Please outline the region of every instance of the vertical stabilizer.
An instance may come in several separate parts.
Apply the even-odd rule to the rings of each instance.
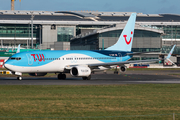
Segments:
[[[132,13],[126,25],[119,38],[117,42],[112,46],[106,49],[107,50],[112,50],[127,51],[131,51],[133,39],[134,31],[135,24],[136,18],[136,13]]]

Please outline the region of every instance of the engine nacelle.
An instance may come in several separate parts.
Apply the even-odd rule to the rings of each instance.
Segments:
[[[86,77],[90,75],[91,73],[91,69],[89,67],[79,66],[75,66],[77,67],[73,67],[70,71],[70,74],[73,76],[82,77]]]
[[[120,68],[120,72],[126,72],[127,68],[126,66],[120,66],[119,70]]]
[[[44,76],[48,73],[29,73],[30,76]]]

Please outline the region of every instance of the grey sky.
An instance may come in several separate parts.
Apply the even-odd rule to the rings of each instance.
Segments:
[[[21,3],[19,3],[19,0],[16,0],[15,3],[15,10],[34,10],[53,11],[86,11],[105,11],[124,12],[135,12],[148,14],[152,14],[167,13],[180,14],[180,9],[179,4],[180,6],[180,0],[21,0]],[[0,9],[3,10],[10,10],[11,8],[11,0],[0,0]]]

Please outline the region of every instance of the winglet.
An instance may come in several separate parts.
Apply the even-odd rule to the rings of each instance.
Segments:
[[[176,45],[173,46],[173,47],[166,58],[167,59],[169,59],[171,56],[173,52]]]
[[[20,45],[19,43],[17,50],[16,54],[17,53],[21,52],[20,51]]]
[[[173,46],[173,47],[166,58],[164,59],[167,60],[173,64],[174,66],[174,63],[169,59],[171,56],[173,52],[176,45]]]

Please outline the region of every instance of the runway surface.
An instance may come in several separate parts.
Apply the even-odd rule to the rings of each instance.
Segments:
[[[56,76],[50,77],[23,77],[23,80],[21,81],[17,80],[16,77],[5,77],[1,76],[0,79],[0,85],[102,85],[129,84],[140,84],[153,83],[157,84],[160,83],[165,84],[176,83],[180,84],[180,78],[179,71],[129,71],[125,73],[121,74],[113,74],[113,72],[111,71],[106,74],[102,73],[97,73],[92,75],[92,79],[90,80],[82,80],[82,78],[76,77],[75,78],[68,74],[66,80],[58,80]]]

